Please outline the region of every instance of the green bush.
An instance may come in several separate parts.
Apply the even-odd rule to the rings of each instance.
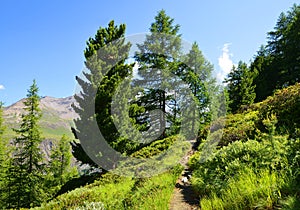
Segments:
[[[103,175],[101,179],[96,181],[93,183],[84,187],[78,188],[72,191],[59,196],[48,203],[45,203],[40,207],[34,209],[49,210],[53,210],[70,209],[74,210],[87,209],[102,209],[111,210],[119,209],[117,210],[128,209],[143,209],[147,210],[158,209],[167,209],[176,181],[183,169],[182,165],[176,165],[173,169],[162,174],[153,177],[140,179],[135,179],[127,177],[123,177],[110,173]]]
[[[269,170],[262,170],[258,173],[256,173],[250,168],[244,168],[236,177],[228,179],[228,184],[221,192],[221,193],[213,191],[210,196],[202,198],[200,203],[201,209],[206,210],[230,210],[253,209],[273,209],[278,206],[281,196],[280,189],[285,182],[285,177],[276,172],[269,173]]]
[[[274,113],[277,117],[278,121],[277,127],[279,132],[288,132],[289,134],[293,134],[297,128],[300,128],[300,82],[294,85],[275,92],[274,96],[271,96],[258,105],[253,107],[254,110],[259,110],[259,119],[265,119],[270,113]],[[258,121],[257,127],[262,128],[264,127],[260,121]],[[281,129],[284,128],[284,130]]]
[[[251,111],[241,114],[229,115],[227,116],[225,125],[223,130],[223,134],[220,142],[219,143],[220,146],[225,146],[235,141],[246,141],[249,139],[254,139],[255,135],[257,135],[256,129],[255,125],[259,119],[258,116],[258,111]]]
[[[237,114],[230,115],[218,121],[226,121],[224,128],[222,129],[223,135],[217,147],[207,152],[204,140],[199,147],[199,152],[195,153],[190,159],[189,164],[193,171],[192,185],[198,193],[202,196],[201,205],[201,209],[273,209],[277,208],[290,209],[299,209],[300,203],[300,133],[299,129],[300,123],[300,83],[276,92],[274,96],[268,97],[265,101],[246,107]],[[205,162],[203,162],[203,156],[207,157]],[[209,132],[201,132],[205,134]]]
[[[257,172],[262,169],[277,170],[282,170],[288,166],[287,153],[286,149],[287,142],[287,138],[282,136],[276,136],[272,138],[272,142],[268,141],[264,141],[258,138],[257,140],[248,140],[247,142],[237,141],[232,143],[227,146],[220,149],[215,152],[204,162],[199,162],[201,155],[199,151],[190,159],[189,164],[193,170],[193,176],[192,183],[195,189],[201,194],[205,194],[209,195],[216,190],[220,192],[225,188],[228,183],[228,180],[236,175],[247,166]]]
[[[230,143],[237,141],[246,141],[249,139],[254,139],[256,135],[260,132],[268,132],[263,122],[267,118],[272,114],[276,116],[278,121],[276,129],[276,133],[284,135],[288,134],[292,137],[294,137],[295,131],[300,128],[300,82],[295,85],[277,91],[273,96],[270,96],[265,100],[259,103],[254,104],[244,108],[240,113],[227,115],[225,119],[223,118],[219,119],[219,121],[225,121],[223,130],[223,135],[219,143],[219,146],[226,146]],[[200,141],[206,139],[210,126],[207,126],[201,133],[200,137]]]
[[[184,139],[184,137],[177,135],[173,136],[171,136],[164,139],[155,141],[148,145],[149,146],[144,147],[131,155],[132,157],[141,158],[147,158],[152,157],[156,155],[158,155],[162,152],[165,151],[170,148],[175,141],[183,141]]]

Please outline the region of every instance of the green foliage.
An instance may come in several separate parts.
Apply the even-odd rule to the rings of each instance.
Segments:
[[[263,170],[256,174],[251,168],[247,168],[243,170],[240,170],[236,176],[228,180],[228,184],[222,192],[220,193],[213,192],[210,196],[202,198],[200,202],[201,209],[206,210],[229,210],[252,209],[273,209],[277,207],[281,196],[280,189],[285,182],[285,177],[280,176],[276,173],[270,173],[269,170]]]
[[[241,209],[270,208],[296,209],[299,205],[300,173],[299,168],[300,164],[299,123],[298,115],[299,105],[299,84],[277,91],[274,95],[269,97],[261,103],[251,105],[240,110],[240,114],[228,115],[226,119],[223,118],[219,119],[220,122],[226,120],[226,124],[223,130],[223,135],[218,148],[210,153],[206,162],[200,162],[202,156],[205,152],[204,142],[199,146],[200,152],[198,152],[190,159],[189,163],[190,167],[194,170],[193,175],[192,183],[194,187],[203,197],[201,204],[201,209]]]
[[[299,36],[300,26],[300,6],[295,4],[287,13],[281,13],[274,28],[274,30],[268,33],[268,42],[266,46],[261,48],[251,65],[251,69],[258,71],[258,76],[253,80],[256,87],[255,91],[257,96],[256,101],[260,101],[271,95],[275,90],[292,85],[299,81],[300,66],[299,65],[300,48],[298,43],[300,42]]]
[[[146,113],[159,108],[163,112],[156,113],[155,118],[157,122],[151,122],[159,125],[160,139],[166,137],[166,129],[167,121],[171,122],[176,119],[178,112],[176,93],[171,93],[167,90],[174,89],[172,85],[176,84],[176,81],[172,81],[172,75],[177,71],[179,63],[178,62],[181,44],[181,39],[179,33],[179,25],[174,25],[174,19],[166,15],[165,11],[161,9],[155,17],[155,22],[151,24],[150,31],[151,35],[146,35],[146,38],[143,44],[138,44],[138,51],[135,55],[135,59],[139,65],[138,73],[139,77],[134,83],[143,88],[141,97],[139,97],[137,104],[140,104],[145,107]],[[142,124],[149,120],[150,116],[145,118],[146,119],[141,122]],[[167,119],[162,115],[164,114],[168,115]],[[155,115],[153,111],[151,115]],[[170,111],[166,108],[169,107]]]
[[[232,142],[240,140],[241,141],[246,141],[249,139],[253,139],[262,132],[267,133],[269,132],[267,127],[264,123],[265,120],[271,116],[269,115],[275,115],[277,123],[276,124],[275,134],[287,134],[291,137],[295,137],[296,129],[298,129],[300,125],[300,102],[300,85],[298,82],[297,84],[277,91],[273,96],[269,96],[266,100],[240,109],[240,113],[227,115],[226,118],[220,118],[215,122],[221,124],[225,119],[224,127],[222,130],[223,134],[218,146],[225,146]],[[202,139],[205,139],[210,128],[207,126],[203,131]]]
[[[259,118],[262,119],[266,118],[271,112],[276,115],[278,121],[277,132],[289,133],[290,135],[294,134],[296,129],[300,127],[300,83],[296,83],[295,85],[276,91],[274,95],[269,97],[261,103],[252,108],[259,111]],[[261,130],[263,130],[262,120],[257,126]],[[278,130],[279,128],[284,130]]]
[[[198,126],[197,131],[202,129],[204,123],[204,125],[210,122],[212,117],[211,103],[213,99],[212,99],[216,94],[216,82],[212,75],[213,67],[211,63],[207,60],[206,60],[198,46],[197,42],[194,42],[191,49],[188,54],[183,57],[183,62],[186,66],[180,68],[179,72],[177,73],[179,77],[183,79],[183,80],[189,87],[193,95],[195,102],[197,106],[193,111],[193,115],[192,119],[199,117],[198,121],[196,120],[192,120],[191,131],[194,131],[196,126]],[[200,112],[200,116],[196,116],[196,111]],[[201,122],[202,126],[196,125]]]
[[[117,168],[112,171],[118,174],[122,174],[124,176],[150,177],[163,173],[169,170],[180,161],[183,156],[191,149],[191,145],[184,137],[180,135],[171,136],[161,140],[157,140],[142,148],[138,151],[131,154],[129,159],[120,162]]]
[[[300,130],[298,129],[295,133],[298,137],[299,138],[294,138],[290,140],[287,149],[288,150],[289,170],[286,172],[290,178],[290,182],[286,189],[287,193],[291,195],[291,196],[300,194],[300,134]],[[298,195],[297,200],[299,206],[300,203],[300,199]]]
[[[127,147],[128,145],[131,147],[135,147],[136,143],[127,144],[126,139],[120,139],[120,135],[114,124],[111,110],[112,98],[119,84],[132,73],[132,65],[125,64],[125,60],[127,59],[129,50],[131,45],[124,40],[125,28],[126,28],[124,23],[119,26],[115,26],[114,21],[110,21],[107,28],[100,27],[94,38],[89,39],[84,53],[86,61],[85,62],[88,71],[84,72],[84,78],[75,77],[82,90],[79,95],[74,96],[79,106],[72,107],[80,117],[75,123],[77,130],[73,129],[73,133],[77,139],[79,133],[81,135],[80,142],[91,145],[94,139],[98,139],[94,131],[90,130],[92,126],[88,125],[89,119],[93,119],[96,118],[97,123],[103,137],[110,145],[114,149],[122,153],[132,149]],[[83,163],[93,164],[93,161],[85,154],[79,142],[72,143],[74,156]],[[91,112],[95,109],[95,113]]]
[[[189,163],[191,168],[194,169],[193,187],[201,194],[209,194],[215,191],[220,192],[228,184],[228,180],[236,175],[241,170],[246,167],[251,167],[255,172],[267,168],[271,170],[280,170],[287,167],[288,163],[287,158],[287,152],[285,149],[287,142],[286,137],[273,137],[272,142],[266,141],[262,139],[253,140],[249,140],[246,142],[237,141],[214,152],[209,159],[203,163],[199,162],[201,155],[201,153],[192,157]]]
[[[255,126],[257,121],[259,120],[258,115],[258,111],[251,111],[241,114],[229,115],[224,119],[219,119],[221,120],[226,120],[225,125],[223,129],[223,134],[220,142],[219,143],[220,146],[225,146],[232,142],[237,141],[246,141],[249,139],[253,139],[256,134],[257,134],[257,131]]]
[[[0,206],[4,206],[6,205],[2,202],[4,201],[6,196],[7,196],[7,192],[5,189],[5,178],[7,170],[8,160],[7,162],[9,155],[8,146],[8,142],[4,137],[4,133],[6,129],[4,125],[3,124],[3,105],[1,101],[0,103]]]
[[[98,206],[105,209],[120,209],[118,210],[127,209],[166,209],[173,191],[173,187],[177,179],[183,168],[178,165],[172,169],[172,170],[160,175],[154,177],[141,179],[134,179],[125,177],[121,177],[110,173],[103,175],[102,178],[92,184],[74,190],[65,194],[59,196],[48,203],[45,203],[40,207],[34,209],[46,210],[51,209],[55,210],[62,209],[79,209],[88,208],[93,209],[94,206]]]
[[[70,141],[66,135],[63,135],[59,141],[54,143],[53,147],[51,151],[49,164],[47,174],[47,182],[48,194],[53,194],[57,193],[58,189],[68,181],[73,178],[78,174],[76,167],[71,167],[71,159],[72,157]],[[53,189],[53,193],[49,193],[52,191]]]
[[[125,204],[126,209],[131,209],[136,210],[143,209],[147,210],[158,209],[168,209],[169,204],[174,188],[177,179],[184,167],[177,165],[170,171],[166,173],[156,176],[150,178],[142,179],[137,180],[133,189],[125,201],[126,205]]]
[[[132,157],[136,157],[147,158],[152,157],[161,153],[162,152],[166,151],[175,141],[182,141],[183,139],[183,137],[176,135],[178,136],[172,136],[159,140],[153,142],[149,145],[145,147],[144,147],[131,155]]]
[[[228,100],[230,110],[232,113],[236,113],[241,107],[242,106],[249,105],[253,103],[255,98],[255,94],[254,89],[255,89],[255,85],[253,85],[253,80],[256,73],[252,71],[248,68],[246,63],[240,61],[237,67],[233,66],[233,67],[230,73],[228,74],[228,78],[225,79],[225,83],[227,83],[228,92],[229,96],[229,102]]]
[[[59,196],[48,203],[43,204],[42,206],[35,209],[41,209],[45,210],[52,209],[73,209],[77,207],[81,207],[91,202],[99,202],[103,203],[106,209],[123,209],[123,201],[131,191],[135,181],[130,178],[122,178],[118,181],[115,180],[111,182],[105,183],[98,182],[98,183],[91,186],[81,187],[83,188],[78,188],[68,193]]]
[[[12,152],[12,156],[9,161],[9,166],[7,174],[7,183],[6,189],[8,189],[8,196],[6,202],[6,207],[11,208],[15,208],[35,206],[39,205],[45,197],[44,184],[44,178],[45,168],[43,163],[44,159],[40,150],[39,146],[42,140],[40,129],[38,125],[38,122],[41,117],[41,112],[39,108],[39,103],[38,88],[34,80],[28,91],[27,97],[24,103],[25,107],[25,113],[22,117],[20,128],[15,130],[18,135],[13,142],[14,147]]]
[[[3,120],[3,104],[4,103],[0,102],[0,135],[1,141],[5,130],[5,128]]]
[[[300,209],[300,201],[299,196],[298,198],[295,194],[294,196],[288,196],[285,200],[281,202],[283,207],[282,209],[285,210],[295,210]]]
[[[138,45],[138,51],[134,56],[139,65],[138,72],[139,76],[133,83],[141,88],[138,99],[134,103],[138,106],[144,108],[144,112],[137,115],[132,115],[136,120],[136,122],[145,127],[150,127],[150,122],[159,126],[160,139],[170,135],[175,135],[179,133],[182,125],[189,127],[189,133],[183,133],[187,139],[195,139],[200,128],[200,123],[205,124],[211,120],[211,114],[209,107],[211,100],[210,96],[214,95],[215,81],[212,77],[213,66],[205,59],[196,42],[194,43],[188,53],[184,55],[181,46],[181,37],[179,34],[179,25],[174,25],[174,19],[166,15],[165,10],[160,10],[155,18],[155,22],[151,24],[150,31],[151,34],[146,36],[144,43]],[[183,114],[189,115],[189,120],[183,122]],[[155,110],[160,110],[163,112],[152,112]]]

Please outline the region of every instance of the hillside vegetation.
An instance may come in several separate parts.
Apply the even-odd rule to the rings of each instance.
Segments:
[[[75,79],[82,90],[77,95],[61,100],[48,97],[40,98],[35,80],[28,91],[27,98],[5,109],[0,101],[0,209],[30,209],[50,210],[129,209],[136,210],[169,209],[172,195],[175,187],[179,188],[184,206],[190,206],[187,201],[189,197],[203,210],[237,210],[276,209],[293,210],[300,209],[300,109],[299,56],[300,5],[294,4],[290,11],[281,14],[273,31],[268,33],[268,42],[257,53],[250,65],[242,61],[235,65],[224,80],[225,85],[219,85],[213,75],[213,66],[203,55],[197,43],[193,43],[185,54],[179,25],[162,10],[158,12],[149,28],[150,32],[142,43],[129,43],[125,38],[126,24],[116,25],[112,19],[106,27],[100,27],[93,38],[89,38],[84,52],[86,72]],[[132,58],[130,54],[133,44],[137,47]],[[195,196],[184,195],[194,192]],[[76,117],[74,124],[69,122]]]
[[[230,115],[226,117],[226,124],[223,135],[218,147],[205,162],[199,162],[201,155],[201,148],[204,143],[200,145],[200,151],[195,154],[191,159],[189,163],[194,172],[192,182],[195,189],[201,196],[201,209],[300,209],[300,197],[300,123],[299,119],[300,103],[300,83],[278,91],[272,96],[263,101],[244,108],[239,113]]]
[[[114,173],[110,172],[97,178],[92,184],[79,188],[59,196],[48,203],[44,203],[41,207],[35,209],[47,210],[48,209],[74,209],[78,210],[99,209],[145,209],[149,210],[154,209],[168,209],[168,205],[177,179],[183,169],[182,165],[176,165],[169,170],[159,175],[147,178],[135,178],[115,175]],[[138,157],[148,157],[156,155],[165,150],[177,139],[174,137],[169,137],[159,143],[155,142],[132,155]]]
[[[257,208],[266,209],[298,209],[300,202],[300,158],[299,119],[292,114],[300,111],[300,83],[278,91],[274,95],[261,102],[248,107],[236,114],[228,115],[226,119],[226,124],[223,137],[216,150],[206,162],[199,162],[200,151],[193,156],[189,162],[189,166],[193,171],[192,185],[201,198],[200,209],[253,209]],[[91,209],[96,206],[107,209],[168,209],[168,204],[176,181],[183,167],[177,166],[175,168],[163,174],[150,178],[141,179],[121,177],[108,173],[92,184],[85,186],[62,195],[36,209]],[[155,155],[161,150],[166,150],[174,141],[173,137],[162,141],[151,144],[133,155],[139,157],[147,157]],[[289,119],[288,121],[282,119]]]

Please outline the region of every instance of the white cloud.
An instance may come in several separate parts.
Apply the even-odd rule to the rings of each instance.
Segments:
[[[220,69],[220,70],[217,74],[217,78],[219,81],[223,81],[224,79],[231,70],[234,64],[233,63],[232,59],[232,54],[229,53],[229,45],[230,47],[231,43],[225,43],[223,46],[222,51],[222,55],[218,58],[218,62]]]
[[[4,90],[5,89],[4,85],[1,85],[0,83],[0,90]]]

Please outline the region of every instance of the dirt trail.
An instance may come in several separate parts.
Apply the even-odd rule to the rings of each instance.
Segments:
[[[171,200],[169,205],[169,209],[172,210],[193,210],[200,209],[199,206],[199,198],[193,190],[189,180],[187,183],[183,183],[183,179],[184,177],[188,178],[190,174],[191,175],[192,175],[187,165],[188,160],[190,157],[194,152],[195,151],[191,149],[189,153],[183,158],[181,162],[185,168],[178,180],[175,186]]]

